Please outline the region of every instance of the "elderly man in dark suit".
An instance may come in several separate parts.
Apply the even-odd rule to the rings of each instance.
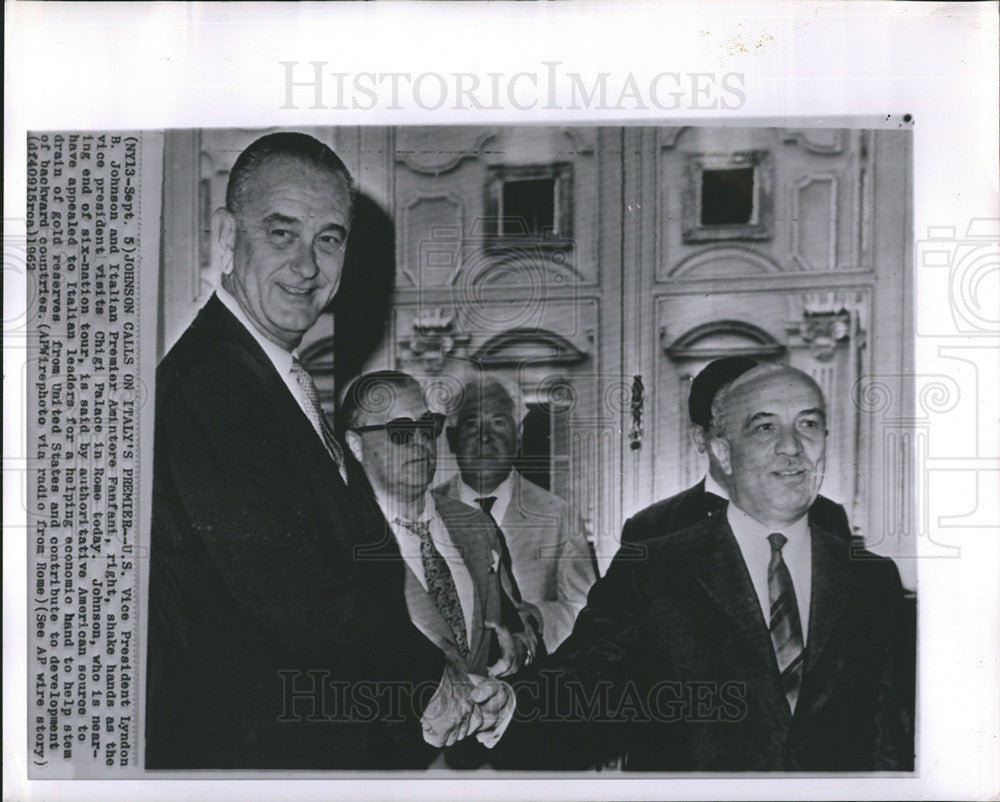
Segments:
[[[299,363],[295,348],[338,290],[352,214],[353,184],[345,165],[329,148],[307,135],[282,133],[259,138],[239,156],[230,175],[225,206],[214,214],[212,236],[222,255],[223,283],[158,367],[149,604],[146,768],[154,769],[207,768],[385,768],[417,765],[428,726],[434,740],[453,740],[472,709],[465,684],[454,682],[443,655],[410,621],[404,598],[402,560],[365,561],[357,558],[357,549],[378,539],[358,513],[369,491],[362,470],[334,436],[320,408],[314,383]],[[333,690],[347,685],[363,707],[344,713]],[[414,691],[429,686],[438,690],[430,704]]]
[[[756,360],[743,356],[731,356],[716,359],[703,368],[692,381],[688,402],[689,415],[692,426],[690,433],[697,451],[708,457],[708,470],[706,476],[693,486],[654,505],[665,532],[683,528],[699,521],[725,512],[729,496],[725,474],[709,447],[712,424],[712,404],[717,393],[744,373],[758,366]],[[850,539],[851,533],[846,512],[841,505],[819,494],[809,510],[810,521],[833,534]],[[627,530],[622,533],[622,543],[626,554],[633,553],[628,547],[636,542],[634,538],[657,534],[651,530]]]
[[[534,677],[525,677],[519,686],[518,718],[500,742],[512,766],[581,767],[624,752],[626,769],[696,771],[865,771],[913,769],[913,734],[897,685],[896,631],[903,626],[902,587],[893,561],[851,549],[851,542],[822,528],[807,515],[817,496],[825,465],[826,429],[825,401],[814,380],[793,368],[768,365],[751,369],[721,391],[713,403],[712,451],[721,468],[731,499],[725,512],[671,531],[658,504],[628,520],[625,535],[646,545],[645,558],[616,556],[606,576],[595,584],[569,638]],[[901,670],[912,675],[912,663]]]

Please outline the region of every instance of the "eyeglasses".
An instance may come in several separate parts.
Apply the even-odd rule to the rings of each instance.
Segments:
[[[391,442],[395,445],[407,445],[413,443],[418,434],[422,435],[430,441],[436,440],[442,433],[446,418],[445,414],[428,412],[416,420],[409,418],[397,418],[382,424],[354,427],[352,431],[361,432],[385,430]]]

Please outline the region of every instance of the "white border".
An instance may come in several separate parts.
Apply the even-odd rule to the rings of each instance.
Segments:
[[[972,219],[998,218],[998,32],[996,4],[859,2],[835,3],[554,3],[112,4],[8,2],[5,8],[5,336],[24,307],[24,283],[10,245],[24,230],[25,130],[234,126],[480,122],[656,121],[912,114],[915,121],[915,239],[922,240],[930,226],[955,228],[960,239]],[[496,779],[341,781],[202,781],[34,782],[30,799],[140,800],[196,795],[214,799],[327,799],[331,797],[504,798],[987,798],[1000,793],[1000,700],[997,647],[1000,630],[1000,534],[989,496],[996,493],[1000,338],[961,337],[935,277],[921,270],[918,277],[916,371],[953,375],[965,392],[980,392],[972,414],[937,415],[931,448],[942,469],[921,484],[919,504],[928,504],[933,537],[962,546],[961,559],[924,559],[918,567],[920,596],[920,771],[916,778],[636,779],[601,774],[587,779],[522,780]],[[538,72],[543,61],[560,60],[565,70],[649,77],[660,72],[744,73],[746,102],[738,111],[503,110],[487,112],[409,109],[360,111],[279,110],[284,96],[282,60],[325,61],[340,71]],[[4,434],[4,799],[23,799],[25,754],[25,554],[23,500],[21,352],[5,339]],[[949,346],[978,346],[976,368],[959,368],[939,350]],[[977,487],[981,512],[966,529],[936,529],[943,519],[970,510]],[[976,290],[981,308],[988,309],[999,288],[995,263]]]

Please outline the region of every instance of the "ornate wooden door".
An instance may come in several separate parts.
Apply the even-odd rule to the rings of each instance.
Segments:
[[[510,387],[528,424],[535,453],[525,455],[525,469],[580,509],[603,571],[613,556],[624,517],[699,480],[705,461],[691,446],[686,411],[688,382],[709,359],[739,352],[796,365],[817,378],[830,408],[829,466],[823,492],[846,506],[858,531],[890,553],[905,553],[907,544],[887,539],[895,521],[907,514],[908,494],[878,477],[905,477],[908,456],[898,449],[869,447],[907,414],[903,384],[910,331],[909,138],[905,133],[822,128],[470,127],[326,128],[309,131],[338,151],[354,175],[360,194],[340,299],[308,334],[300,348],[331,411],[339,388],[361,368],[396,367],[417,375],[435,406],[446,410],[468,371],[486,368]],[[222,203],[228,172],[238,153],[264,131],[227,129],[167,133],[160,353],[178,337],[218,280],[209,235],[210,212]],[[873,375],[889,390],[892,408],[869,409]],[[439,481],[456,469],[442,438]]]

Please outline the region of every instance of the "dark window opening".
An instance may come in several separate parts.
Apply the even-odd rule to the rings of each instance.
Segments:
[[[501,235],[541,237],[553,233],[556,227],[555,200],[556,195],[555,178],[545,178],[504,181],[502,189],[502,199],[503,219],[501,223]]]
[[[701,204],[701,225],[745,225],[753,222],[755,167],[730,169],[702,169]]]
[[[528,403],[528,411],[523,420],[520,448],[516,461],[516,468],[522,476],[547,490],[551,490],[552,446],[552,417],[549,403]]]

